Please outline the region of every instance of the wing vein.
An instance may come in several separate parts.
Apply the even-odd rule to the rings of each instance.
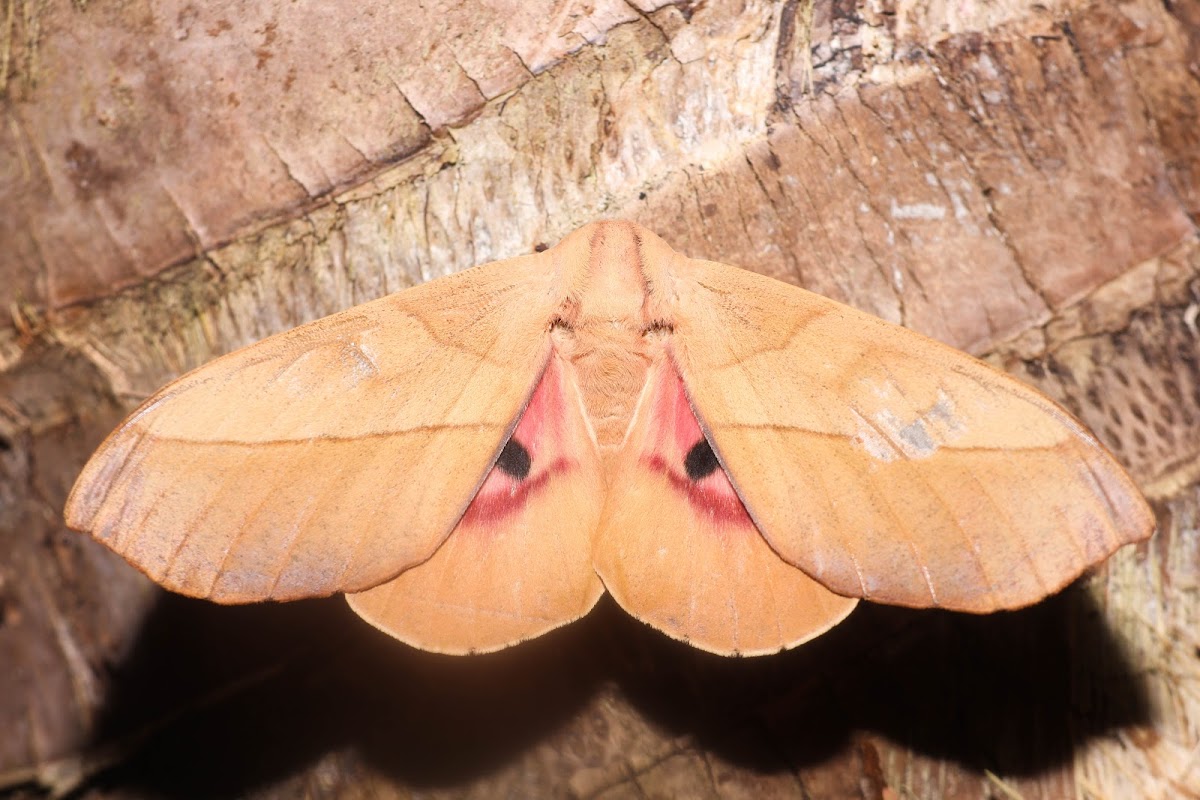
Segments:
[[[346,444],[375,439],[385,439],[401,436],[459,430],[476,430],[493,427],[485,423],[437,423],[426,424],[386,431],[375,431],[352,435],[336,435],[322,434],[291,439],[238,440],[222,439],[199,439],[153,434],[146,434],[157,442],[184,445],[214,446],[236,448],[281,447],[315,443]]]
[[[953,526],[967,544],[972,558],[975,562],[987,586],[988,592],[994,603],[995,599],[995,581],[985,566],[979,551],[977,542],[961,521],[943,496],[919,467],[910,459],[905,458],[902,462],[908,468],[908,472],[924,484],[930,495],[943,510]],[[934,606],[940,605],[928,569],[928,562],[922,558],[920,552],[916,550],[912,535],[906,537],[919,564]],[[896,452],[902,454],[904,450],[881,428],[855,409],[856,414],[876,431],[882,437],[892,445]],[[890,508],[890,504],[885,497],[884,502]]]
[[[1122,544],[1120,535],[1116,528],[1114,521],[1120,518],[1120,513],[1095,469],[1090,460],[1086,457],[1082,459],[1089,477],[1104,500],[1109,512],[1108,514],[1102,515],[1107,529],[1112,535],[1111,541],[1111,549],[1115,549]],[[1086,564],[1088,560],[1084,555],[1083,560]],[[1074,537],[1069,537],[1074,542]]]
[[[978,477],[973,469],[968,467],[965,471],[977,488],[978,492],[984,496],[1008,529],[1020,540],[1022,554],[1027,562],[1034,577],[1041,588],[1043,594],[1049,594],[1052,589],[1039,568],[1033,550],[1028,539],[1016,524],[1013,517],[1007,513],[1003,506],[988,489],[985,483]],[[991,591],[993,604],[999,606],[996,602],[995,592]],[[1075,544],[1077,550],[1079,545]]]
[[[166,579],[170,574],[176,562],[191,538],[195,535],[199,527],[210,514],[216,505],[221,500],[225,490],[234,477],[227,474],[221,482],[217,490],[209,493],[207,499],[200,507],[197,513],[193,513],[188,522],[184,525],[183,534],[179,539],[167,560],[159,579]]]
[[[231,555],[251,528],[251,524],[271,500],[275,499],[276,493],[283,483],[277,473],[271,483],[270,491],[265,492],[260,500],[245,517],[229,542],[228,541],[221,558],[213,574],[213,578],[209,585],[207,597],[212,597],[229,561]]]

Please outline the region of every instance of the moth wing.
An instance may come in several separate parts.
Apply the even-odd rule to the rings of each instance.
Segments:
[[[701,431],[673,362],[665,356],[652,366],[630,429],[615,464],[608,502],[596,541],[595,565],[610,593],[629,613],[670,635],[713,653],[748,655],[773,652],[805,642],[843,620],[858,600],[835,595],[775,554],[751,520]]]
[[[544,255],[488,264],[347,310],[270,338],[204,365],[160,390],[113,432],[86,465],[68,500],[65,516],[70,527],[90,532],[167,588],[225,602],[296,598],[369,588],[428,558],[454,527],[501,450],[547,359],[553,273]]]
[[[482,652],[495,650],[541,634],[587,614],[604,589],[592,566],[592,543],[603,502],[604,484],[595,447],[582,413],[579,393],[570,371],[553,355],[507,445],[455,529],[429,560],[372,589],[347,596],[351,607],[367,621],[393,636],[422,649],[450,653]]]
[[[1133,483],[1104,447],[1066,411],[1036,391],[950,347],[796,287],[719,263],[678,259],[673,273],[678,315],[672,339],[676,359],[696,409],[753,520],[776,551],[836,593],[909,606],[936,606],[980,612],[1024,606],[1056,591],[1123,545],[1147,537],[1154,528],[1153,515]]]

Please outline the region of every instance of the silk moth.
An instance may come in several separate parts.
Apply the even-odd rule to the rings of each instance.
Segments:
[[[633,616],[696,647],[722,654],[763,654],[806,642],[844,619],[859,600],[980,612],[1022,607],[1058,590],[1120,547],[1151,535],[1154,518],[1130,478],[1080,422],[1040,393],[957,350],[799,288],[740,269],[681,256],[650,231],[628,222],[602,222],[586,226],[544,252],[480,266],[320,319],[213,361],[161,389],[112,433],[86,465],[66,505],[66,523],[99,539],[168,589],[229,604],[346,593],[351,607],[371,624],[416,647],[451,653],[491,651],[533,637],[585,615],[606,589]]]

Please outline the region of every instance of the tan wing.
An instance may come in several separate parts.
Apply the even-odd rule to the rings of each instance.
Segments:
[[[541,255],[490,264],[402,292],[286,332],[205,365],[162,389],[113,432],[84,468],[66,505],[67,525],[89,531],[169,589],[226,602],[295,598],[368,588],[427,558],[455,526],[505,442],[549,355],[547,329],[553,303],[551,263]]]
[[[843,620],[858,601],[833,594],[773,552],[750,519],[699,427],[673,364],[664,356],[651,369],[628,436],[618,457],[605,514],[596,542],[595,565],[614,598],[634,616],[674,637],[714,653],[750,655],[773,652],[805,642]]]
[[[837,593],[910,606],[938,606],[979,612],[1027,605],[1059,589],[1124,544],[1146,538],[1154,528],[1153,515],[1128,476],[1100,444],[1064,410],[1034,390],[964,354],[912,332],[795,287],[725,265],[680,259],[673,268],[678,312],[673,339],[678,365],[695,407],[751,516],[777,553]]]
[[[552,357],[509,442],[455,530],[429,560],[372,589],[347,597],[357,614],[385,632],[422,649],[450,653],[482,652],[495,650],[538,635],[585,615],[604,590],[591,564],[592,539],[598,523],[604,490],[596,449],[583,418],[578,389],[556,355]]]

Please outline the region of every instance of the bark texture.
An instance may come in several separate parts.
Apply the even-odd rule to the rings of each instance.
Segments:
[[[466,3],[335,5],[265,0],[248,10],[216,4],[0,0],[0,303],[12,316],[0,329],[0,666],[0,783],[99,796],[590,797],[1031,798],[1200,797],[1200,244],[1200,6],[1194,1],[940,3],[936,0]],[[724,661],[669,642],[605,604],[582,623],[505,653],[465,660],[415,653],[364,628],[339,600],[225,609],[163,595],[106,550],[61,527],[61,504],[84,459],[132,405],[179,372],[284,328],[476,263],[526,252],[598,217],[632,217],[681,250],[787,279],[982,355],[1063,401],[1116,452],[1155,503],[1161,529],[1147,545],[1123,551],[1079,586],[1031,610],[982,618],[866,606],[821,640],[775,658]]]

